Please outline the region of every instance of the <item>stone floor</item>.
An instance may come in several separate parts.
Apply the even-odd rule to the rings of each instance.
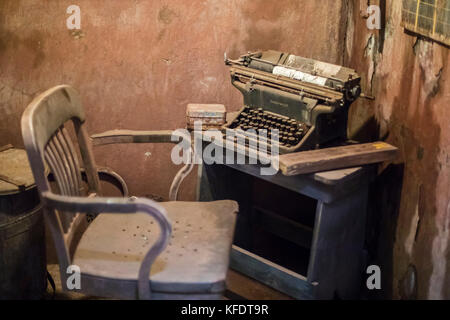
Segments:
[[[227,281],[227,290],[223,299],[238,300],[289,300],[291,298],[283,294],[245,276],[232,270],[229,270]],[[49,284],[45,298],[45,299],[66,300],[102,300],[102,298],[93,297],[71,292],[63,292],[62,290],[60,278],[59,268],[57,264],[49,264],[47,268],[55,283],[56,289],[55,295],[50,285]]]

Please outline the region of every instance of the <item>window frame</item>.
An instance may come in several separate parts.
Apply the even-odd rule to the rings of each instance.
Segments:
[[[401,26],[407,30],[414,33],[431,39],[444,44],[450,47],[450,0],[434,0],[434,4],[424,2],[427,0],[402,0],[402,9]],[[433,17],[420,15],[423,5],[428,5],[434,9],[432,13]],[[432,27],[428,28],[426,27],[422,27],[426,20],[423,19],[432,20]],[[416,7],[414,12],[410,9],[412,4]],[[439,32],[436,28],[442,26],[442,32]],[[412,21],[411,16],[415,19]],[[442,19],[438,18],[442,17]]]

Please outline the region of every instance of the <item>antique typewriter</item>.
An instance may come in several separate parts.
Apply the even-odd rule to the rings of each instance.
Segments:
[[[258,132],[263,129],[267,130],[269,140],[273,129],[278,129],[279,153],[286,153],[316,148],[338,141],[346,141],[347,133],[347,120],[349,105],[361,95],[359,76],[354,70],[340,66],[301,57],[286,53],[271,50],[262,52],[251,53],[243,56],[236,60],[225,59],[225,63],[230,66],[231,80],[233,85],[243,94],[244,106],[232,120],[222,127],[224,133],[233,129],[237,135],[242,134],[251,137],[247,132]]]

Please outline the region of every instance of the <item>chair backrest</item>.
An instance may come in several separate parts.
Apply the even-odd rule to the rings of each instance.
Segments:
[[[67,196],[87,196],[91,194],[101,194],[98,175],[94,161],[90,140],[85,127],[85,116],[78,93],[68,85],[61,85],[48,90],[37,97],[29,104],[22,116],[21,124],[23,139],[37,187],[40,193],[48,191]],[[73,251],[81,234],[87,226],[88,220],[84,213],[69,213],[57,212],[50,208],[44,208],[46,216],[55,244],[61,271],[65,273],[67,267],[70,263]],[[73,122],[75,141],[73,141],[65,125],[69,122]],[[49,183],[47,167],[50,171],[56,183],[56,188]],[[87,189],[81,175],[82,167],[85,171],[87,178]]]

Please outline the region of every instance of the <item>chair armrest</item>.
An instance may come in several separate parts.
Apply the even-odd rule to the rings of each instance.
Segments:
[[[122,177],[117,173],[111,169],[107,167],[97,167],[97,173],[98,171],[100,181],[105,181],[110,183],[114,185],[118,188],[119,188],[121,192],[123,197],[128,197],[129,195],[128,187],[126,183]]]
[[[191,141],[190,135],[177,130],[175,131],[170,130],[148,131],[120,130],[112,130],[97,134],[91,135],[92,142],[94,146],[113,144],[130,143],[169,143],[176,144],[184,139]],[[189,158],[187,162],[178,172],[172,182],[169,193],[169,200],[173,201],[177,200],[178,191],[180,186],[183,181],[189,174],[192,170],[194,166],[194,152],[192,142],[189,151]]]
[[[138,281],[138,291],[140,299],[151,299],[151,290],[149,282],[150,269],[157,257],[166,247],[169,241],[171,234],[171,225],[164,208],[157,203],[151,200],[143,198],[115,198],[95,197],[91,198],[66,196],[58,195],[47,191],[42,193],[42,198],[45,204],[50,207],[63,212],[94,212],[117,213],[133,213],[142,212],[147,214],[154,218],[162,229],[159,238],[146,254],[139,270]]]
[[[181,135],[175,131],[169,130],[147,131],[123,130],[111,130],[99,134],[95,134],[91,136],[92,141],[94,146],[110,144],[127,143],[178,143],[179,140],[172,141],[172,136],[179,136],[181,139]]]

